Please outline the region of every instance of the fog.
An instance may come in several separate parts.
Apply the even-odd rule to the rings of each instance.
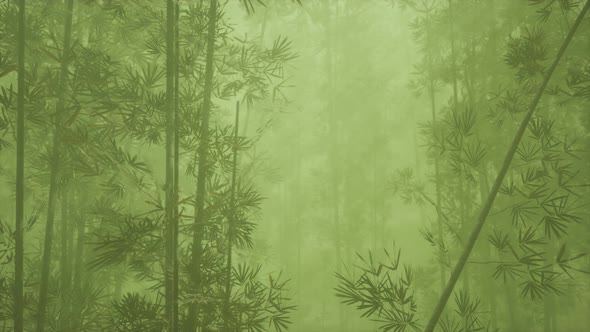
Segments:
[[[590,278],[588,201],[590,129],[590,26],[587,1],[366,0],[160,1],[147,0],[33,1],[3,1],[0,10],[0,319],[1,331],[340,331],[458,331],[584,331],[590,323]]]

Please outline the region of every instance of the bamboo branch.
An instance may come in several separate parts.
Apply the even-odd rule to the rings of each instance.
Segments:
[[[455,286],[479,235],[486,221],[489,212],[502,183],[507,173],[517,148],[525,132],[529,122],[536,108],[549,81],[584,17],[590,8],[590,0],[588,0],[581,11],[558,52],[541,85],[538,89],[530,105],[506,155],[504,161],[486,201],[481,211],[477,222],[468,239],[466,246],[457,263],[433,313],[424,331],[427,332],[433,332],[436,325]]]
[[[451,223],[451,221],[449,218],[435,202],[424,193],[420,191],[419,193],[421,194],[424,199],[434,207],[439,217],[442,217],[442,221],[452,233],[456,236],[462,246],[464,244],[463,240],[460,235],[456,230]]]

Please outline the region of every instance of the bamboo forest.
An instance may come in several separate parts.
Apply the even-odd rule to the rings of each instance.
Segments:
[[[477,332],[590,332],[590,0],[0,0],[0,332]]]

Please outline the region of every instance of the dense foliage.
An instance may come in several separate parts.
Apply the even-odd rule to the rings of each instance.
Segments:
[[[588,215],[590,100],[590,33],[587,1],[367,0],[244,0],[236,1],[74,0],[52,1],[0,0],[0,321],[1,331],[395,331],[433,331],[451,332],[490,331],[579,331],[588,326],[590,257]],[[523,137],[513,141],[525,118]]]

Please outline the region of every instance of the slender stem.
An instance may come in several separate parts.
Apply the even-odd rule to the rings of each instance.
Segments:
[[[451,47],[451,58],[453,89],[453,109],[457,110],[458,103],[457,80],[456,55],[455,57],[455,38],[453,10],[453,5],[452,0],[448,0],[449,6],[449,21],[450,25]]]
[[[448,283],[425,329],[425,332],[432,332],[437,324],[447,302],[462,271],[482,229],[486,221],[487,216],[492,206],[501,184],[507,173],[517,148],[525,132],[529,122],[543,94],[548,83],[580,24],[590,7],[590,0],[587,1],[575,22],[557,54],[555,59],[548,71],[530,105],[507,153],[503,163],[486,201],[481,211],[476,224],[469,237],[465,247],[452,273]]]
[[[24,326],[23,314],[24,312],[24,161],[25,111],[24,107],[25,101],[25,0],[21,0],[17,3],[19,7],[18,18],[17,51],[18,82],[17,111],[17,168],[16,191],[16,216],[15,239],[15,289],[14,332],[23,332]]]
[[[165,309],[168,331],[176,331],[176,326],[177,316],[175,312],[175,285],[174,278],[176,249],[175,230],[176,216],[175,212],[176,206],[175,202],[174,143],[175,99],[174,101],[175,89],[175,20],[176,12],[174,0],[167,0],[167,23],[166,56],[166,102],[167,106],[166,119],[166,158],[166,202],[165,211],[166,221],[165,272],[164,276],[165,282]]]
[[[82,294],[82,283],[85,276],[84,263],[84,248],[86,229],[84,217],[81,213],[76,219],[76,225],[77,229],[75,251],[74,269],[72,285],[73,291],[78,294]],[[70,311],[73,315],[72,323],[72,331],[80,331],[79,327],[82,325],[81,298],[76,296],[72,302],[72,307]],[[74,190],[74,198],[75,200],[72,205],[77,206],[82,199],[82,201],[87,197],[78,198],[79,193]]]
[[[435,157],[434,159],[435,177],[435,181],[436,203],[432,203],[437,209],[437,234],[441,243],[443,240],[443,222],[441,218],[442,209],[440,209],[441,205],[441,180],[439,159]],[[429,88],[432,124],[433,122],[432,134],[436,136],[436,131],[435,126],[437,118],[436,115],[436,94],[433,63],[432,55],[428,55],[428,62]],[[446,269],[442,259],[439,263],[439,273],[441,286],[441,290],[444,290]],[[429,50],[432,46],[430,20],[432,18],[427,18],[428,22],[427,30],[428,46]]]
[[[192,258],[191,263],[193,290],[197,291],[200,286],[201,278],[201,258],[203,249],[201,243],[204,237],[203,234],[206,215],[204,210],[205,204],[206,184],[207,176],[209,144],[209,120],[211,104],[211,99],[213,87],[214,59],[213,60],[216,35],[217,5],[217,0],[210,0],[208,19],[208,29],[204,92],[200,123],[200,142],[198,150],[198,157],[197,186],[195,202],[195,216],[193,228]],[[189,315],[187,325],[187,330],[191,332],[196,331],[199,309],[199,304],[196,302],[189,307]]]
[[[72,231],[69,226],[69,202],[67,190],[62,191],[61,210],[62,215],[61,226],[61,239],[60,243],[61,249],[60,265],[61,279],[60,283],[61,285],[61,300],[62,312],[60,322],[60,326],[65,330],[69,330],[68,293],[70,291],[71,273],[71,266],[70,262],[71,258],[69,245],[70,243],[68,240]]]
[[[441,224],[445,224],[448,228],[455,236],[461,245],[463,245],[463,240],[461,236],[455,228],[451,223],[451,221],[449,218],[435,202],[424,193],[420,192],[421,196],[430,204],[434,207],[437,213],[437,217],[442,219],[440,220]]]
[[[59,168],[59,163],[61,148],[61,141],[60,137],[63,114],[65,110],[65,94],[69,63],[72,28],[73,0],[67,0],[66,5],[64,29],[64,37],[63,52],[58,85],[58,97],[53,136],[53,143],[51,155],[50,176],[47,219],[45,233],[44,245],[42,262],[40,287],[36,327],[36,332],[43,332],[45,327],[45,318],[48,299],[48,295],[52,245],[53,241],[53,227],[55,215],[56,200],[58,188],[57,187]]]
[[[179,2],[176,0],[175,9],[175,26],[174,30],[175,34],[174,71],[174,77],[175,81],[174,86],[174,159],[174,181],[173,185],[174,189],[174,204],[173,247],[173,289],[174,299],[173,303],[174,321],[174,331],[178,331],[179,325],[179,309],[178,302],[179,290],[178,286],[179,276],[178,249],[178,229],[180,220],[178,203],[179,199],[179,132],[180,128],[179,77],[179,58],[180,54],[179,35],[179,27],[180,13]]]
[[[238,146],[239,113],[239,100],[236,104],[235,129],[233,147],[232,174],[230,198],[230,214],[228,217],[227,244],[226,278],[224,306],[224,331],[229,332],[230,311],[229,306],[231,295],[231,279],[232,259],[232,255],[234,228],[233,228],[235,221],[236,211],[235,207],[236,185]]]

